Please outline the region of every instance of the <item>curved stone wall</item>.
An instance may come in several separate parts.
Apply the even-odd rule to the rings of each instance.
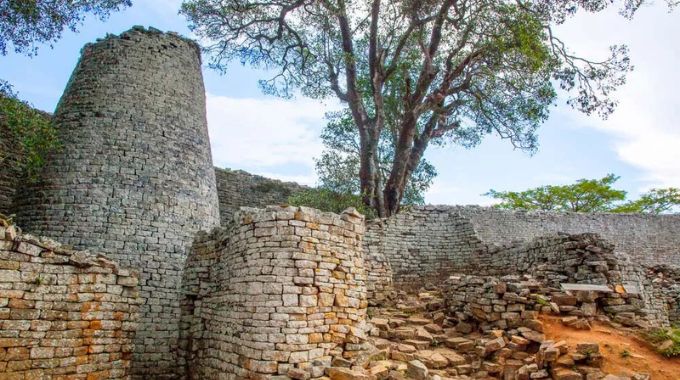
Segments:
[[[467,267],[472,253],[483,246],[469,221],[461,217],[451,208],[432,206],[417,206],[401,212],[387,219],[368,222],[365,242],[364,246],[369,255],[370,267],[388,268],[380,262],[387,261],[393,273],[393,282],[399,287],[420,286],[426,283],[436,283],[446,279],[449,275]],[[376,272],[378,283],[374,286],[379,289],[382,284],[388,285],[387,277]]]
[[[261,208],[270,205],[287,204],[289,195],[308,189],[308,187],[292,182],[285,182],[256,175],[240,170],[235,170],[215,168],[215,172],[219,202],[221,220],[223,225],[230,223],[233,218],[233,214],[238,211],[240,207],[252,207]]]
[[[361,244],[364,232],[363,216],[351,210],[339,215],[327,213],[304,207],[281,207],[271,206],[264,209],[244,209],[235,215],[233,224],[199,236],[188,259],[183,284],[184,297],[182,304],[180,359],[190,379],[248,379],[285,378],[308,379],[322,376],[334,356],[351,358],[366,348],[363,343],[366,337],[366,276]]]
[[[422,284],[422,279],[435,282],[454,272],[475,273],[481,263],[479,252],[489,247],[510,245],[514,242],[529,242],[534,239],[562,232],[571,234],[596,233],[615,246],[615,252],[629,257],[638,264],[649,265],[680,265],[680,215],[600,214],[508,211],[476,206],[415,206],[387,219],[367,223],[365,246],[371,260],[376,261],[379,268],[383,257],[387,259],[394,273],[395,285]]]
[[[123,266],[141,269],[140,294],[145,303],[141,306],[139,330],[136,335],[133,374],[143,379],[176,375],[177,323],[179,316],[179,288],[184,263],[195,232],[219,225],[218,204],[205,113],[205,94],[200,66],[200,52],[196,44],[175,34],[136,27],[118,36],[111,35],[83,48],[81,58],[61,99],[54,116],[62,148],[49,159],[38,184],[20,192],[16,220],[27,231],[57,239],[81,249],[92,249],[106,253]]]
[[[469,206],[447,206],[450,210],[469,220],[480,239],[484,243],[501,245],[513,240],[527,241],[546,234],[561,232],[574,234],[585,233],[596,233],[616,245],[616,251],[627,254],[640,263],[647,265],[673,265],[680,266],[680,215],[613,214],[603,213],[564,213],[533,211],[514,211],[500,210],[489,207]]]

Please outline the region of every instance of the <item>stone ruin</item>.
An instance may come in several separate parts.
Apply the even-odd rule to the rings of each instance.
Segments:
[[[340,215],[325,213],[303,207],[268,207],[264,209],[245,209],[235,215],[235,223],[228,227],[215,229],[211,234],[200,234],[187,261],[183,285],[180,357],[187,371],[197,378],[220,378],[221,373],[230,373],[242,378],[270,375],[286,375],[297,372],[308,373],[313,377],[321,377],[335,356],[351,359],[359,352],[366,349],[366,275],[361,246],[364,227],[363,216],[351,210]]]
[[[23,181],[11,166],[0,173],[0,213],[16,214],[16,224],[44,239],[21,233],[7,219],[0,220],[0,378],[147,379],[303,379],[329,377],[333,379],[438,378],[587,378],[583,373],[566,373],[560,361],[586,367],[578,353],[541,339],[539,313],[551,313],[570,326],[584,327],[601,318],[628,327],[666,326],[680,321],[680,216],[511,212],[473,206],[414,206],[389,219],[368,221],[351,209],[340,215],[284,205],[289,195],[305,187],[212,167],[199,48],[194,42],[174,34],[136,27],[118,36],[110,35],[86,47],[53,117],[63,148],[53,153],[36,181]],[[13,143],[0,119],[1,144],[12,159]],[[425,287],[434,295],[421,294],[422,307],[403,306]],[[2,165],[14,166],[17,160],[8,159]]]

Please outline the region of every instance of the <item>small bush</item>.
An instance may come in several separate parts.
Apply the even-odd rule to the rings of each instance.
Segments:
[[[368,220],[376,217],[375,211],[369,207],[364,205],[360,196],[353,194],[347,194],[339,193],[326,189],[318,188],[301,191],[289,196],[288,201],[291,205],[298,206],[306,206],[329,212],[340,213],[348,207],[354,207],[361,213],[365,215]]]
[[[291,189],[283,183],[278,181],[272,180],[267,180],[258,183],[250,187],[252,190],[258,192],[262,193],[277,192],[285,196],[289,196],[291,192]]]
[[[662,328],[651,330],[646,336],[647,340],[655,345],[659,353],[667,357],[680,357],[680,328],[676,327],[672,327],[670,328]]]
[[[0,123],[7,127],[20,143],[23,155],[22,167],[29,179],[34,179],[39,169],[44,165],[47,154],[51,151],[59,147],[57,136],[49,115],[33,108],[27,103],[19,99],[7,82],[0,80]],[[0,152],[0,160],[5,159],[4,152]]]

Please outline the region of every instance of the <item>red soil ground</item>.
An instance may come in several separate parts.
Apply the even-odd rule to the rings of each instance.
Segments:
[[[659,354],[648,344],[633,334],[617,330],[611,327],[595,322],[592,330],[578,330],[562,325],[558,318],[544,317],[542,319],[545,326],[545,333],[547,338],[555,341],[564,340],[572,347],[581,342],[597,342],[600,346],[600,351],[604,357],[603,371],[609,374],[629,376],[637,372],[647,373],[651,375],[652,380],[680,380],[680,358],[668,359]]]

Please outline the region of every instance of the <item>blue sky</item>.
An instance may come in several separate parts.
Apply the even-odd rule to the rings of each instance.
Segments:
[[[635,70],[629,75],[627,84],[617,93],[620,104],[618,110],[606,121],[582,115],[566,107],[562,98],[539,132],[540,150],[532,157],[491,135],[480,146],[469,150],[454,146],[430,149],[426,157],[436,165],[439,174],[426,197],[426,202],[440,204],[488,204],[491,200],[480,195],[492,188],[498,190],[521,190],[538,185],[570,183],[580,178],[598,178],[612,172],[622,177],[618,184],[633,196],[652,187],[680,186],[680,58],[680,10],[670,13],[657,0],[657,5],[644,7],[633,21],[625,21],[613,11],[595,15],[581,15],[560,28],[562,36],[577,53],[591,57],[603,57],[609,44],[624,43],[629,45]],[[215,165],[308,184],[315,184],[314,159],[322,150],[318,136],[323,125],[325,112],[338,106],[334,100],[322,102],[301,98],[286,100],[263,96],[256,82],[267,75],[234,63],[225,76],[204,67],[208,118]],[[0,58],[0,77],[11,82],[22,97],[44,111],[53,111],[78,58],[81,46],[109,33],[117,34],[135,25],[151,26],[190,35],[185,19],[177,14],[179,0],[136,0],[132,8],[113,14],[105,23],[89,17],[78,33],[66,32],[53,48],[41,47],[37,56],[32,58],[11,53]]]

